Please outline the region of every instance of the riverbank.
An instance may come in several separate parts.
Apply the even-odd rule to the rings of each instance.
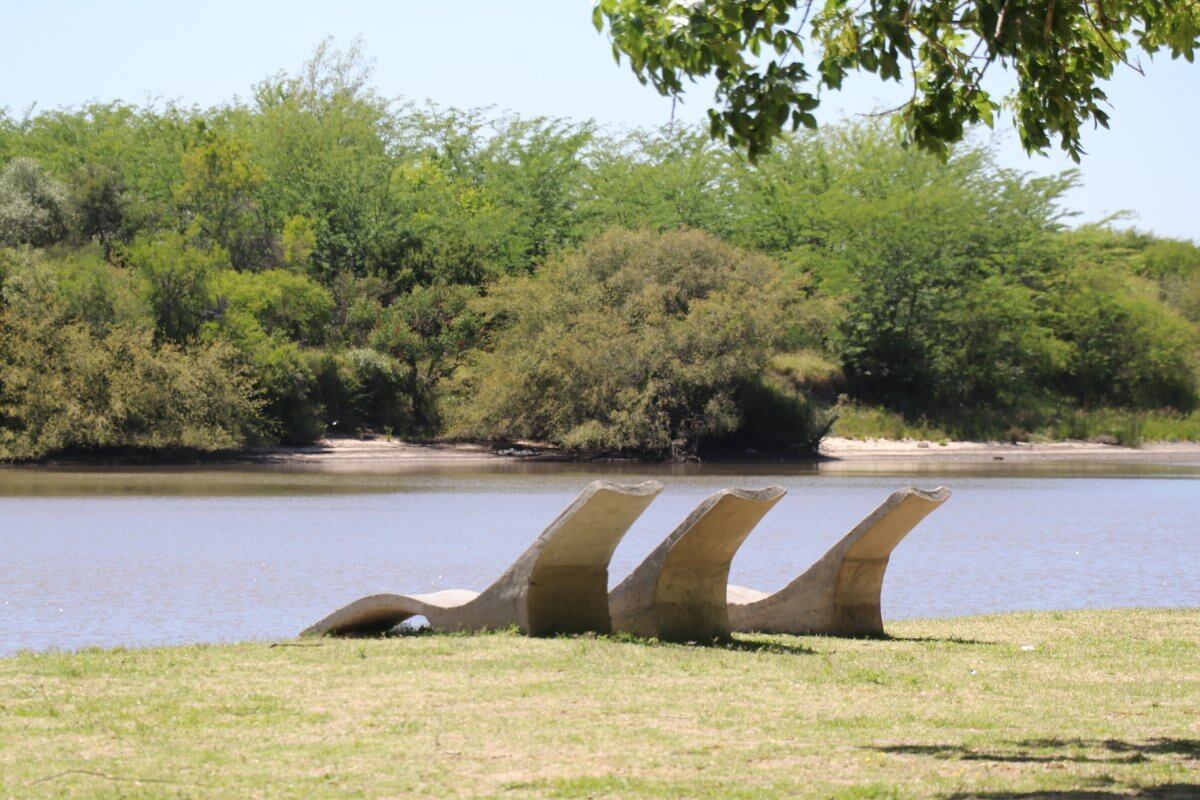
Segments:
[[[617,638],[526,639],[509,633],[469,636],[423,635],[368,640],[330,640],[22,655],[0,660],[0,797],[437,797],[831,797],[851,800],[906,798],[1192,798],[1200,795],[1200,676],[1196,672],[1200,610],[1117,611],[1015,614],[892,623],[888,640],[852,640],[821,637],[743,636],[730,646],[661,645]]]
[[[492,443],[410,442],[369,435],[361,437],[325,438],[308,445],[263,447],[244,450],[208,452],[192,450],[109,450],[60,454],[36,461],[18,462],[36,466],[173,466],[217,464],[265,464],[344,468],[349,470],[399,467],[499,465],[523,462],[567,462],[571,463],[638,462],[637,458],[574,454],[537,442]],[[869,438],[825,437],[817,455],[803,456],[747,450],[709,453],[702,460],[715,464],[877,462],[943,463],[1042,462],[1127,462],[1200,461],[1200,442],[1154,442],[1135,447],[1084,441],[1002,442]]]
[[[998,460],[1031,461],[1052,460],[1056,461],[1085,460],[1125,461],[1200,460],[1200,442],[1169,442],[1149,443],[1139,447],[1076,441],[1028,443],[908,440],[868,439],[854,439],[842,437],[828,437],[822,443],[820,453],[825,457],[845,460],[858,459],[915,459],[935,461],[993,461]]]
[[[818,458],[842,460],[891,460],[952,461],[957,462],[1094,460],[1113,461],[1200,460],[1200,442],[1153,443],[1138,448],[1087,442],[1016,443],[869,439],[864,440],[829,436],[823,441]],[[245,460],[269,463],[371,465],[403,464],[490,463],[521,460],[532,461],[576,460],[559,450],[535,444],[495,445],[442,443],[420,444],[380,438],[360,439],[325,439],[311,446],[270,448],[250,452],[242,456]],[[715,461],[778,461],[777,457],[751,452],[724,453]]]

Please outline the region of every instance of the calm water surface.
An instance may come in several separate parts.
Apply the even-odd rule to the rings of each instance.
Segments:
[[[590,479],[631,481],[654,477],[668,486],[619,546],[610,573],[615,585],[704,497],[725,486],[783,485],[789,492],[752,534],[734,561],[731,581],[770,591],[797,575],[892,491],[907,485],[951,487],[954,496],[912,533],[893,555],[884,589],[885,619],[1025,609],[1200,605],[1200,464],[863,464],[777,465],[691,467],[528,465],[359,472],[262,466],[166,470],[0,469],[0,652],[288,637],[347,601],[379,591],[424,592],[457,587],[482,589],[508,565]]]

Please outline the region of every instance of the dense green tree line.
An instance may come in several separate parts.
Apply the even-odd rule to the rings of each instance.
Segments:
[[[1033,178],[996,167],[983,143],[958,145],[945,160],[901,147],[881,125],[846,125],[784,139],[753,165],[692,129],[610,132],[594,125],[397,104],[376,95],[356,55],[322,50],[301,71],[259,83],[250,99],[211,109],[113,104],[0,118],[0,449],[5,457],[36,457],[64,450],[121,447],[217,449],[370,429],[417,437],[538,438],[578,449],[685,455],[707,446],[810,450],[832,420],[831,406],[859,402],[937,421],[959,433],[1023,435],[1067,413],[1108,407],[1188,413],[1196,406],[1200,302],[1200,250],[1194,244],[1095,226],[1069,230],[1061,199],[1076,177]]]

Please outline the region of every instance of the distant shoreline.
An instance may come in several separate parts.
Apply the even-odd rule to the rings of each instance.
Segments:
[[[230,464],[261,464],[360,467],[478,465],[513,463],[658,463],[633,457],[576,455],[539,442],[487,443],[411,442],[370,436],[362,438],[327,438],[308,445],[276,446],[234,451],[114,451],[62,454],[41,460],[7,464],[0,467],[127,466],[196,466]],[[708,454],[702,463],[729,464],[896,462],[949,463],[1034,462],[1063,461],[1106,462],[1200,461],[1200,442],[1163,442],[1134,447],[1078,441],[1027,443],[861,439],[829,437],[823,441],[818,454],[805,456],[755,451],[730,451]]]
[[[860,440],[829,436],[821,445],[821,456],[843,460],[862,460],[913,459],[935,461],[1029,461],[1064,460],[1135,461],[1200,459],[1200,442],[1157,442],[1135,447],[1078,441],[1027,443],[950,441],[943,444],[928,441],[871,439]]]
[[[935,462],[1043,461],[1054,460],[1120,461],[1200,460],[1200,442],[1154,443],[1138,448],[1087,442],[1012,443],[951,441],[944,444],[911,440],[860,440],[829,436],[821,445],[819,456],[782,458],[777,454],[761,454],[752,452],[724,453],[705,460],[715,463],[734,463],[889,460],[915,460]],[[528,443],[497,445],[446,443],[416,443],[373,439],[326,439],[309,446],[269,448],[245,453],[243,460],[261,463],[311,464],[352,464],[487,463],[525,461],[566,461],[575,463],[609,459],[579,458],[555,449]]]

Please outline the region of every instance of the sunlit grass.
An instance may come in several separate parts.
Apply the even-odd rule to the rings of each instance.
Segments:
[[[947,431],[925,420],[915,421],[906,420],[901,414],[882,408],[842,402],[836,409],[837,417],[831,430],[831,435],[864,440],[868,439],[945,441],[955,438]]]
[[[832,435],[856,439],[916,440],[937,442],[980,439],[1003,441],[1090,441],[1129,446],[1165,442],[1200,442],[1200,411],[1185,414],[1168,411],[1137,411],[1121,409],[1065,410],[1048,410],[995,422],[978,419],[962,420],[957,424],[945,421],[911,420],[896,412],[883,408],[843,402],[836,407],[837,418],[831,431]]]
[[[438,796],[660,797],[1043,797],[1042,791],[1096,792],[1062,797],[1175,796],[1173,784],[1200,793],[1200,610],[1024,614],[896,623],[885,640],[747,635],[731,646],[664,645],[617,638],[526,639],[510,633],[472,636],[421,635],[379,640],[297,642],[21,655],[0,661],[0,797],[271,797],[275,798]]]
[[[1078,411],[1047,427],[1043,434],[1051,438],[1096,439],[1132,446],[1144,443],[1182,441],[1200,441],[1200,411],[1188,415],[1169,412],[1141,412],[1118,409],[1098,409],[1091,411]]]

